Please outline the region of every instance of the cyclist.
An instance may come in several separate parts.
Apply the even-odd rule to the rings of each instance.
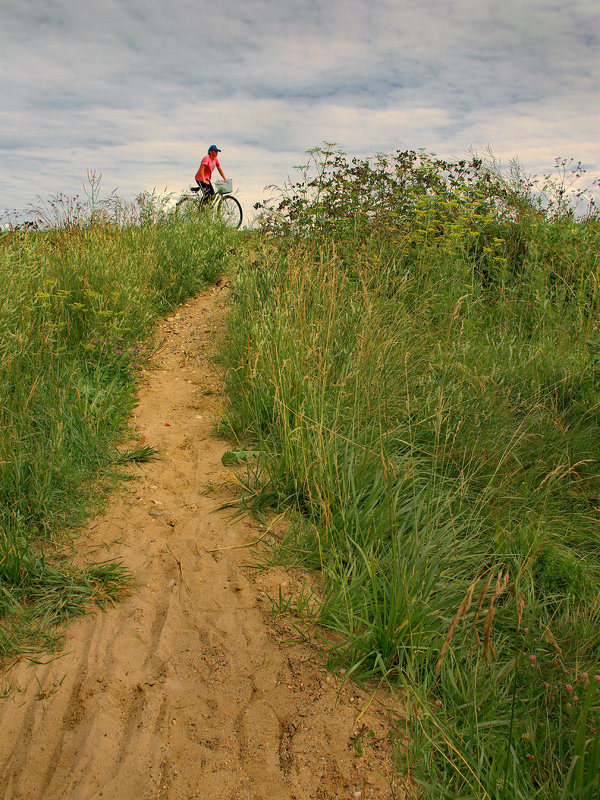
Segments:
[[[215,193],[211,180],[212,173],[215,167],[225,181],[226,177],[219,162],[217,154],[222,151],[214,144],[209,147],[207,156],[203,158],[195,178],[202,192],[201,204],[204,204],[211,200]]]

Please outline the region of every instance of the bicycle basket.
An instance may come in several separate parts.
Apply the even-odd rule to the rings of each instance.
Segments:
[[[217,193],[222,194],[226,194],[232,191],[232,179],[225,179],[227,180],[215,182],[215,188]]]

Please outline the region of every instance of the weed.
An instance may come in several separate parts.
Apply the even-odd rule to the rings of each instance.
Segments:
[[[271,559],[304,564],[321,574],[319,622],[334,633],[330,659],[356,677],[379,675],[404,687],[408,696],[411,771],[433,797],[496,798],[592,797],[598,756],[598,693],[588,676],[598,674],[600,567],[597,546],[600,428],[597,362],[600,267],[600,223],[593,203],[577,217],[571,204],[569,163],[559,161],[559,178],[535,183],[523,177],[517,166],[505,177],[494,163],[476,157],[454,162],[411,151],[367,160],[351,159],[329,147],[313,151],[298,180],[263,208],[262,228],[236,278],[226,357],[231,405],[226,424],[239,441],[255,442],[261,465],[245,482],[244,504],[287,508],[295,520]],[[284,612],[290,604],[281,598],[273,607]]]
[[[128,206],[113,195],[101,201],[98,178],[91,173],[87,198],[56,197],[37,208],[37,227],[3,235],[0,248],[0,582],[0,662],[16,654],[53,646],[60,637],[55,626],[70,616],[83,613],[90,603],[102,604],[114,600],[123,589],[128,573],[114,561],[75,570],[61,550],[60,539],[77,529],[91,512],[97,510],[119,478],[115,467],[128,461],[140,463],[158,455],[152,445],[141,443],[119,452],[128,416],[135,403],[137,368],[151,355],[150,336],[156,318],[224,273],[235,234],[201,219],[183,220],[167,213],[163,199],[145,196]]]

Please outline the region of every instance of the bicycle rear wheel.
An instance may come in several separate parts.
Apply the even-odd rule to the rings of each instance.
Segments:
[[[218,202],[217,211],[216,211],[218,218],[222,220],[227,226],[235,229],[239,228],[242,222],[243,214],[241,205],[237,199],[232,195],[223,195]]]
[[[182,198],[176,203],[176,213],[185,216],[194,213],[200,213],[201,207],[199,198],[190,195]]]

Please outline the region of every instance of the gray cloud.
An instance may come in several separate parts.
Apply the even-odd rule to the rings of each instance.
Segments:
[[[210,139],[223,146],[223,165],[241,188],[246,205],[260,198],[264,184],[281,181],[307,149],[326,139],[360,155],[412,146],[460,157],[470,146],[480,150],[489,144],[502,159],[518,156],[530,171],[549,169],[556,155],[573,155],[585,161],[595,175],[600,169],[597,158],[597,16],[595,0],[420,0],[298,0],[292,4],[273,0],[172,1],[168,4],[154,0],[53,0],[0,0],[3,25],[0,40],[4,90],[0,113],[1,207],[23,206],[36,194],[78,191],[88,168],[103,172],[105,185],[131,194],[153,187],[180,188],[192,177]]]

